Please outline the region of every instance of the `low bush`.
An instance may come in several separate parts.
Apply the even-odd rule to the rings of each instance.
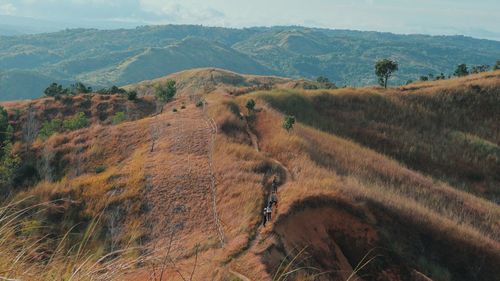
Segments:
[[[106,169],[106,167],[104,166],[97,166],[95,169],[95,173],[98,174],[103,173]]]
[[[125,113],[123,112],[116,112],[112,118],[112,123],[115,125],[119,124],[125,121],[126,119]]]
[[[42,126],[38,134],[39,137],[44,140],[48,139],[52,135],[61,131],[63,124],[62,120],[56,118],[49,121],[45,121]]]
[[[127,98],[129,101],[133,101],[137,100],[137,97],[138,95],[136,91],[129,91],[131,92],[127,92]]]
[[[89,126],[89,121],[84,112],[80,112],[76,114],[71,118],[63,122],[63,128],[71,131],[80,129]]]

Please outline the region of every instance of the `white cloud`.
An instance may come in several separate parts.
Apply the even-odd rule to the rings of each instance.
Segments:
[[[405,0],[234,0],[0,0],[0,14],[21,16],[68,23],[72,26],[99,26],[103,22],[129,22],[128,27],[136,22],[140,24],[197,24],[233,27],[283,25],[303,25],[323,27],[353,29],[388,31],[402,33],[420,32],[433,34],[442,33],[450,34],[463,33],[473,35],[481,33],[477,30],[489,30],[494,33],[498,33],[498,11],[500,7],[500,0],[483,0],[479,1],[461,0],[423,0],[419,1]]]
[[[16,14],[17,8],[11,3],[0,3],[0,15],[14,15]]]
[[[204,6],[200,3],[195,3],[195,1],[173,1],[151,0],[139,0],[140,7],[144,12],[153,14],[162,17],[166,20],[177,23],[201,23],[205,22],[212,23],[223,21],[225,14],[211,7]]]

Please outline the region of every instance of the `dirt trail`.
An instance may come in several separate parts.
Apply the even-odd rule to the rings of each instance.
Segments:
[[[264,228],[260,220],[258,225],[255,226],[255,231],[256,235],[254,237],[250,237],[247,245],[244,250],[237,254],[234,258],[237,258],[249,252],[256,254],[259,250],[255,248],[256,242],[265,239],[265,236],[271,234],[265,230],[273,225],[274,220],[269,221]],[[268,158],[273,164],[283,170],[286,173],[279,178],[278,189],[278,202],[279,200],[279,195],[281,186],[285,185],[288,180],[293,180],[292,174],[290,173],[289,169],[278,160],[273,158]],[[280,173],[278,171],[274,171],[272,175],[266,174],[264,177],[263,183],[264,195],[264,204],[266,205],[270,198],[272,187],[268,182],[270,176],[275,175]],[[253,133],[247,121],[246,124],[246,132],[249,136],[251,140],[252,145],[257,152],[261,151],[260,150],[257,134]],[[229,272],[235,275],[239,278],[243,280],[252,280],[233,269],[229,269]],[[277,211],[278,210],[274,209],[272,217],[275,219],[277,215]],[[261,207],[260,214],[264,210]]]
[[[175,113],[168,112],[157,116],[151,120],[150,128],[151,138],[154,143],[145,167],[148,189],[146,196],[148,211],[147,222],[151,230],[150,237],[153,243],[164,245],[168,244],[168,238],[174,235],[173,250],[177,255],[189,255],[197,243],[213,246],[218,243],[218,231],[215,217],[207,214],[213,207],[213,191],[214,177],[211,168],[210,144],[213,128],[207,124],[202,110],[193,106]],[[203,241],[198,241],[194,239],[203,239]]]

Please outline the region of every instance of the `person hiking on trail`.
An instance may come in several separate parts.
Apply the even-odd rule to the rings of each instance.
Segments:
[[[267,214],[267,221],[271,221],[272,219],[272,205],[270,205],[266,208],[267,210],[266,209]]]
[[[271,195],[269,203],[270,206],[273,206],[274,203],[274,205],[277,209],[278,200],[277,195],[274,191]]]
[[[272,182],[272,188],[273,192],[277,192],[278,182],[277,178],[275,175]]]
[[[264,228],[266,226],[267,218],[267,209],[269,208],[265,207],[263,213],[263,224]]]

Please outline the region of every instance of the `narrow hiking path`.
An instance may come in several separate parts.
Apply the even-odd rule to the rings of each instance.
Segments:
[[[212,211],[216,214],[215,178],[212,166],[212,154],[214,127],[206,122],[204,111],[191,105],[184,109],[180,110],[176,113],[168,112],[158,115],[151,119],[150,127],[151,149],[145,167],[147,190],[145,197],[148,208],[148,214],[147,223],[151,232],[149,234],[151,240],[157,245],[167,246],[169,238],[173,236],[172,253],[179,257],[191,254],[196,245],[201,244],[205,247],[212,247],[219,244],[221,239],[216,215],[207,216]]]
[[[214,219],[216,226],[221,246],[223,248],[225,244],[225,237],[224,232],[217,208],[217,192],[216,179],[214,167],[214,155],[215,143],[218,131],[218,126],[214,119],[209,116],[207,108],[207,103],[203,100],[203,109],[205,121],[210,129],[211,131],[211,137],[209,147],[209,155],[208,153],[209,161],[210,181],[212,193],[212,208]]]
[[[268,157],[268,159],[278,168],[270,174],[265,174],[262,183],[262,187],[264,192],[263,199],[263,204],[260,210],[261,218],[263,217],[263,209],[269,202],[272,189],[272,186],[269,179],[275,176],[279,176],[279,180],[277,190],[278,202],[280,191],[282,186],[286,184],[289,180],[293,180],[292,174],[290,173],[289,169],[278,160],[273,158]],[[273,208],[272,220],[263,227],[262,218],[254,228],[255,236],[251,236],[245,248],[234,257],[237,258],[249,252],[256,254],[258,250],[253,248],[257,242],[266,238],[266,235],[270,235],[269,227],[272,227],[274,219],[275,220],[278,213],[278,208]],[[259,145],[257,135],[252,131],[246,118],[243,115],[246,125],[246,132],[249,136],[251,140],[252,146],[257,152],[261,152]],[[234,269],[230,268],[229,272],[243,280],[252,280]]]

